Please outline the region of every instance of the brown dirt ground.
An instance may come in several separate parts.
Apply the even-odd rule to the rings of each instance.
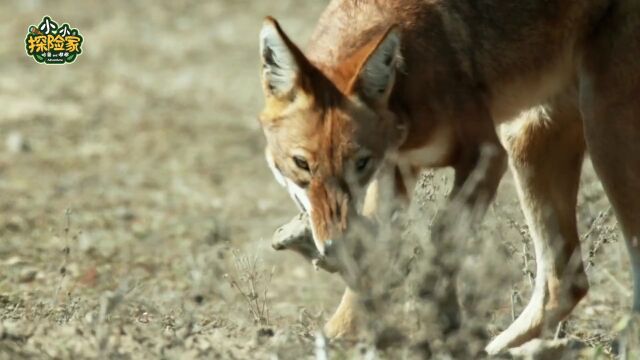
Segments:
[[[262,156],[263,140],[256,118],[262,102],[258,76],[257,36],[263,15],[275,15],[297,42],[304,43],[326,1],[123,1],[9,0],[0,3],[0,64],[0,281],[0,359],[33,358],[179,358],[296,359],[313,357],[315,332],[336,306],[344,286],[337,277],[317,271],[296,255],[271,250],[270,233],[295,213],[294,205],[271,177]],[[516,292],[515,312],[522,310],[532,287],[523,269],[534,270],[530,245],[511,179],[507,178],[477,237],[483,250],[465,257],[461,292],[486,299],[482,309],[475,305],[474,317],[493,335],[511,321],[511,295]],[[608,203],[588,163],[578,201],[581,233],[594,229],[584,242],[583,255],[594,263],[588,268],[592,290],[567,321],[566,334],[608,354],[616,325],[630,307],[630,283],[626,253],[611,213],[596,221],[598,214],[608,209]],[[25,55],[23,42],[27,28],[47,14],[80,29],[85,39],[84,52],[74,64],[62,66],[41,66]],[[256,274],[258,287],[265,287],[272,272],[267,294],[269,318],[256,323],[241,294],[230,286],[230,278],[246,286],[246,277]],[[335,359],[356,357],[363,345],[335,343],[328,349]],[[382,358],[409,357],[402,347],[379,353]],[[481,276],[494,272],[505,277],[497,287],[482,287],[492,281]],[[257,271],[238,269],[239,262],[257,257]],[[20,151],[3,142],[22,140],[29,150]]]

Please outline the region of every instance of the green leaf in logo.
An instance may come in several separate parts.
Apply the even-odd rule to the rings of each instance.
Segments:
[[[67,62],[73,62],[75,59],[77,54],[75,53],[73,53],[69,55],[65,58]]]

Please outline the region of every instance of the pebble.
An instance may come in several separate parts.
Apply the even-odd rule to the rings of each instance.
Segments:
[[[22,283],[26,283],[31,282],[36,279],[38,272],[36,269],[28,268],[27,269],[23,269],[20,273],[18,280]]]
[[[31,151],[31,147],[29,143],[21,133],[17,132],[12,132],[7,136],[5,145],[7,150],[11,153],[19,153]]]

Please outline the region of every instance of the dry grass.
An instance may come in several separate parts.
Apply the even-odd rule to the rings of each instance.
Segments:
[[[258,255],[251,256],[239,254],[237,251],[232,253],[235,267],[233,272],[225,274],[231,287],[237,291],[244,299],[247,305],[248,310],[255,324],[268,327],[270,326],[269,305],[268,293],[270,284],[273,277],[274,270],[267,271],[260,266]]]
[[[263,14],[276,15],[297,41],[304,42],[326,1],[197,1],[65,1],[12,0],[0,3],[0,29],[6,41],[0,42],[0,60],[4,66],[0,84],[0,359],[41,358],[208,358],[296,359],[327,355],[331,358],[413,358],[429,351],[441,358],[472,357],[527,304],[535,259],[510,178],[504,179],[498,198],[479,229],[454,247],[448,257],[459,262],[459,296],[464,310],[463,329],[457,336],[442,336],[438,301],[421,301],[407,266],[431,272],[433,251],[427,241],[431,222],[450,185],[448,171],[425,173],[417,190],[419,197],[405,219],[408,228],[368,254],[373,260],[389,248],[395,249],[383,280],[396,286],[389,294],[380,286],[371,290],[372,298],[385,300],[370,315],[370,334],[359,343],[324,343],[314,335],[339,301],[343,286],[338,277],[316,271],[299,256],[273,251],[268,240],[273,230],[294,215],[294,206],[271,177],[262,157],[263,140],[255,117],[262,101],[258,81],[257,35]],[[630,281],[625,250],[601,188],[587,163],[579,200],[579,220],[592,291],[565,324],[561,336],[584,343],[607,358],[612,351],[615,331],[630,307]],[[85,37],[84,52],[74,64],[61,67],[39,65],[25,55],[21,44],[28,26],[47,14],[78,27]]]

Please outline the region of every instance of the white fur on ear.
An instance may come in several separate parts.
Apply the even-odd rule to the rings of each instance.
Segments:
[[[299,68],[293,54],[285,41],[279,31],[277,25],[273,20],[270,19],[265,22],[260,33],[260,52],[263,66],[262,75],[266,91],[275,96],[281,96],[290,92],[294,86]]]
[[[386,35],[366,61],[359,75],[360,89],[361,95],[370,100],[377,101],[386,101],[390,93],[394,83],[397,68],[401,65],[402,60],[400,51],[401,45],[401,38],[398,28],[392,28]]]

